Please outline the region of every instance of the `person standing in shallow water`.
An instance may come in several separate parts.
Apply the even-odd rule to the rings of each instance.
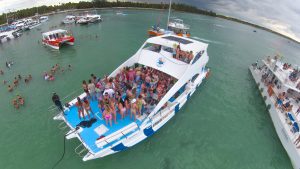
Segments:
[[[52,98],[53,103],[55,104],[60,111],[63,111],[63,107],[59,97],[54,91]]]

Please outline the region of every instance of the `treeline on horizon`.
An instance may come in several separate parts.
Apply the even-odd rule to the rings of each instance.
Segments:
[[[102,8],[125,7],[147,8],[162,9],[169,9],[169,4],[160,3],[132,2],[122,2],[117,0],[116,2],[108,2],[105,0],[93,0],[90,2],[84,2],[82,1],[78,3],[65,3],[60,5],[48,6],[44,5],[38,7],[38,14],[41,15],[53,12],[68,10],[86,9],[91,8]],[[294,42],[299,43],[299,42],[289,37],[279,33],[267,28],[245,21],[235,18],[218,14],[212,11],[203,10],[196,7],[184,4],[176,3],[172,3],[172,10],[199,14],[211,16],[225,19],[244,24],[273,33],[288,39]],[[29,8],[7,13],[8,18],[10,18],[10,23],[15,19],[20,19],[33,16],[37,13],[37,7],[32,7],[34,8]],[[0,17],[0,25],[5,24],[6,22],[6,15],[4,12]]]
[[[72,2],[61,4],[62,5],[46,6],[47,5],[39,6],[38,9],[38,14],[41,15],[48,13],[55,12],[58,10],[62,11],[67,10],[85,9],[92,8],[103,8],[124,7],[128,7],[147,8],[164,9],[168,9],[169,5],[169,4],[160,3],[160,4],[149,3],[133,2],[123,2],[119,1],[113,2],[108,2],[104,0],[94,0],[90,2],[84,2],[82,1],[78,3],[70,3]],[[173,3],[172,6],[172,10],[195,13],[200,14],[214,16],[217,14],[211,11],[202,10],[192,6],[184,4],[179,4]],[[32,7],[34,8],[29,8],[7,13],[8,19],[9,17],[9,22],[11,22],[15,19],[20,19],[33,16],[37,13],[37,7]],[[3,13],[0,17],[0,25],[5,23],[7,22],[6,17],[6,13]]]

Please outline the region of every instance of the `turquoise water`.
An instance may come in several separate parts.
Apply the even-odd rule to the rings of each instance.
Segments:
[[[300,59],[298,53],[300,46],[276,35],[260,30],[254,33],[254,28],[229,21],[205,16],[183,13],[172,13],[191,25],[192,37],[209,43],[208,52],[210,57],[209,66],[212,70],[211,76],[192,97],[176,117],[149,139],[126,151],[100,159],[87,162],[82,162],[81,158],[73,151],[80,142],[75,139],[66,141],[66,153],[64,159],[56,168],[88,169],[95,168],[127,168],[134,169],[144,168],[148,169],[171,168],[203,168],[207,169],[224,168],[228,169],[237,168],[257,169],[292,168],[288,157],[277,136],[262,99],[248,70],[248,66],[259,58],[274,54],[278,52],[284,55],[284,60],[300,65]],[[22,38],[0,45],[0,69],[4,69],[5,73],[0,79],[0,111],[1,115],[0,124],[2,131],[0,149],[0,168],[9,169],[29,169],[33,168],[48,169],[59,159],[63,151],[63,132],[58,129],[59,122],[52,120],[54,113],[49,113],[48,109],[51,105],[50,95],[54,90],[62,97],[70,95],[66,100],[70,99],[81,92],[81,80],[89,78],[91,73],[101,76],[108,74],[135,52],[147,38],[146,30],[157,21],[161,15],[161,22],[166,20],[166,14],[158,11],[125,10],[126,16],[117,16],[113,10],[103,10],[98,12],[103,16],[104,21],[98,24],[83,26],[76,25],[68,26],[59,26],[60,21],[64,18],[64,14],[50,16],[50,21],[41,26],[39,30],[35,29],[29,32],[25,32]],[[44,47],[39,43],[42,31],[46,31],[53,27],[71,29],[76,39],[75,45],[57,51]],[[45,82],[42,77],[43,72],[50,69],[56,62],[63,66],[71,64],[74,70],[58,74],[54,82]],[[2,84],[3,79],[11,81],[18,74],[24,75],[32,74],[33,79],[27,86],[23,81],[13,93],[7,92],[7,87]],[[16,111],[11,104],[11,100],[17,93],[25,97],[27,104]],[[5,69],[5,63],[8,59],[15,62],[11,70]]]

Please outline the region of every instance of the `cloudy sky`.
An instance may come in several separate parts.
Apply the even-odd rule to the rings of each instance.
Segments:
[[[262,0],[258,1],[252,0],[173,0],[173,2],[185,3],[199,7],[199,8],[211,10],[221,14],[231,16],[251,22],[271,29],[280,33],[288,36],[300,42],[300,0]],[[77,2],[81,0],[0,0],[0,13],[6,12],[9,10],[14,10],[37,6],[40,5],[52,5],[61,3],[72,2]],[[169,2],[169,0],[131,0],[134,1],[138,1],[158,3],[162,2]]]

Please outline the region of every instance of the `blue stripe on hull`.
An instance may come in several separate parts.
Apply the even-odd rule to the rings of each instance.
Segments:
[[[143,129],[145,130],[143,131],[146,136],[148,137],[154,134],[154,129],[153,131],[152,127],[148,127],[150,128]]]
[[[175,107],[174,111],[175,111],[176,114],[178,112],[180,108],[179,107],[179,102]]]
[[[114,151],[122,151],[127,149],[129,147],[127,147],[123,145],[125,144],[121,143],[117,145],[112,148],[110,148]]]
[[[190,92],[187,96],[187,100],[189,100],[191,96],[191,94]]]

